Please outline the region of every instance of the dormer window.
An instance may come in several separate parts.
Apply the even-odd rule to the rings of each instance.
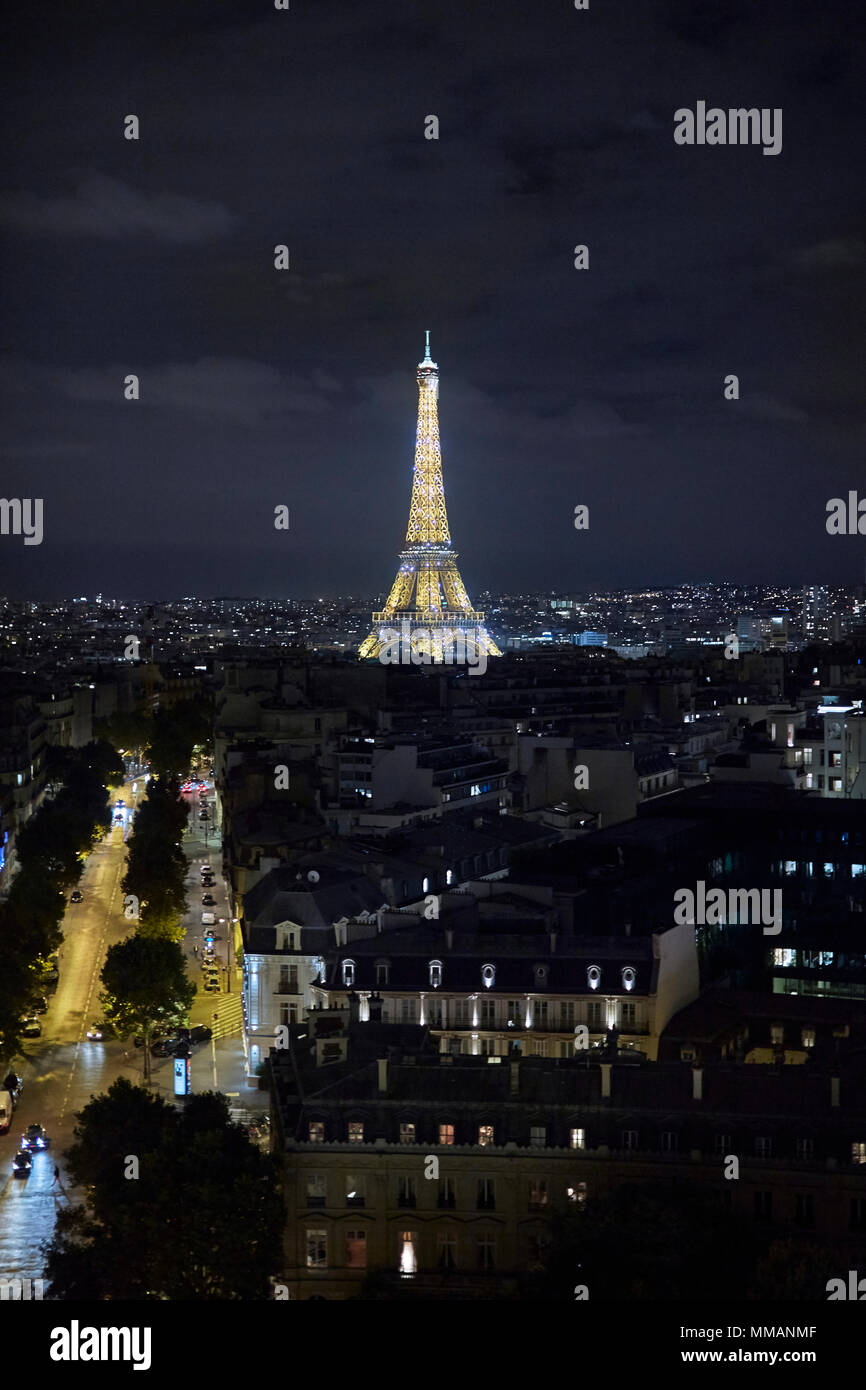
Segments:
[[[354,987],[355,981],[355,963],[352,959],[347,959],[342,961],[342,971],[343,985],[349,988]]]
[[[491,988],[495,981],[496,967],[492,964],[486,964],[482,966],[482,980],[485,988]]]
[[[546,964],[537,964],[534,969],[536,985],[539,987],[546,985],[548,973],[548,968]]]
[[[422,890],[425,894],[429,892],[429,877],[425,876],[423,880],[422,886]]]
[[[588,985],[591,990],[597,990],[601,980],[601,970],[598,966],[594,965],[588,968],[587,973],[587,979]]]
[[[623,988],[627,991],[633,990],[636,979],[636,973],[633,967],[627,966],[622,968],[621,972]]]
[[[389,976],[390,962],[386,960],[375,961],[376,981],[377,986],[388,985],[389,981]]]
[[[443,966],[441,961],[437,960],[429,961],[429,979],[431,987],[438,988],[442,985],[442,976]]]

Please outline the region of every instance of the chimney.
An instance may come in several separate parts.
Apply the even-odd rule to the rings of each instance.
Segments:
[[[694,1066],[692,1070],[693,1084],[693,1100],[703,1100],[703,1095],[702,1083],[703,1077],[703,1069],[698,1066]]]
[[[510,1095],[515,1096],[519,1095],[519,1077],[520,1063],[518,1058],[510,1062]]]
[[[831,1098],[830,1103],[832,1108],[839,1108],[840,1104],[840,1077],[836,1076],[831,1076]]]
[[[556,954],[557,935],[557,931],[554,929],[549,932],[550,946],[550,954]]]
[[[388,1058],[380,1058],[378,1061],[378,1091],[380,1095],[387,1095],[388,1089]]]
[[[601,1098],[611,1098],[611,1072],[612,1068],[610,1063],[600,1063],[601,1079]]]
[[[445,939],[446,949],[449,951],[453,949],[453,942],[454,932],[452,927],[445,927]]]

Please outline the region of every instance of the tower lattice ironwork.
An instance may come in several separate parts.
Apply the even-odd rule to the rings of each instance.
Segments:
[[[475,651],[494,657],[502,654],[484,625],[485,613],[473,608],[456,565],[457,553],[452,548],[444,494],[438,415],[439,368],[431,358],[427,331],[425,356],[417,369],[419,403],[412,491],[405,549],[399,555],[399,569],[383,610],[372,614],[375,629],[360,646],[360,657],[377,658],[392,640],[396,625],[409,632],[412,649],[429,662],[453,662],[455,652],[472,645]]]

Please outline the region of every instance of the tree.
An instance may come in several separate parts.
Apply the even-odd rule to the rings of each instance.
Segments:
[[[826,1285],[831,1278],[845,1277],[850,1261],[849,1254],[840,1249],[792,1240],[777,1240],[772,1243],[764,1259],[759,1262],[747,1287],[746,1296],[751,1301],[827,1301]]]
[[[87,1189],[86,1205],[60,1213],[53,1239],[47,1248],[46,1271],[52,1299],[145,1300],[267,1299],[272,1296],[270,1280],[281,1264],[285,1214],[275,1162],[251,1143],[240,1127],[230,1122],[225,1097],[211,1092],[189,1098],[181,1112],[122,1078],[80,1112],[67,1164],[74,1181]]]
[[[162,776],[175,777],[182,775],[188,769],[194,745],[204,743],[211,737],[213,711],[211,702],[201,698],[194,701],[184,701],[157,711],[152,721],[149,746],[147,752],[153,769]]]
[[[106,1018],[120,1037],[139,1032],[143,1037],[144,1077],[150,1079],[150,1039],[155,1028],[178,1026],[184,1022],[195,994],[195,985],[187,978],[184,954],[179,945],[171,941],[135,934],[109,948],[101,977],[105,992],[100,996]]]
[[[575,1285],[587,1285],[591,1300],[627,1301],[730,1298],[732,1289],[741,1290],[768,1242],[764,1229],[729,1212],[714,1193],[684,1186],[625,1184],[606,1195],[590,1201],[585,1209],[571,1207],[553,1212],[548,1227],[549,1244],[542,1273],[527,1280],[528,1295],[542,1300],[573,1301]]]

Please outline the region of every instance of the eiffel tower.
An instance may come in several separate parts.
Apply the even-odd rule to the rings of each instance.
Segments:
[[[456,565],[457,555],[451,544],[444,494],[438,418],[439,367],[431,360],[428,330],[424,360],[418,366],[419,404],[412,492],[405,548],[399,555],[399,569],[383,611],[371,614],[375,628],[358,650],[361,658],[377,658],[395,643],[398,622],[411,645],[416,660],[437,663],[454,661],[461,648],[492,656],[502,655],[484,625],[485,613],[473,609]]]

